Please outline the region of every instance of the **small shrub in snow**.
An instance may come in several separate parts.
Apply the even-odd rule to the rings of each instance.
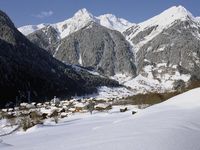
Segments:
[[[132,115],[134,115],[136,112],[137,111],[132,111]]]
[[[120,112],[126,112],[128,110],[126,106],[125,108],[120,108]]]
[[[173,84],[174,89],[181,92],[182,91],[183,91],[186,86],[185,82],[182,80],[176,80]]]
[[[4,117],[5,112],[1,111],[0,112],[0,119],[3,119]]]
[[[87,107],[86,105],[86,109],[90,112],[91,115],[93,111],[94,111],[95,103],[94,101],[93,101],[89,101]]]
[[[67,106],[67,109],[69,109],[73,107],[74,107],[74,106],[73,102],[69,102]]]
[[[53,110],[49,117],[53,119],[57,125],[58,122],[59,114],[57,110]]]
[[[30,128],[34,126],[34,125],[31,120],[30,116],[23,116],[25,117],[20,117],[19,123],[21,128],[25,131]]]
[[[11,126],[13,126],[17,124],[17,120],[15,115],[13,114],[6,114],[5,116],[7,124]]]
[[[31,117],[32,122],[34,125],[38,124],[42,124],[43,122],[43,118],[42,113],[41,113],[37,111],[32,111],[29,113],[30,119]]]
[[[48,114],[46,113],[42,113],[42,117],[43,121],[45,119],[47,119]]]

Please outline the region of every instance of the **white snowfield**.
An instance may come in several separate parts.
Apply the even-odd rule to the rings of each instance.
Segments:
[[[29,25],[23,26],[17,29],[25,35],[27,35],[35,31],[43,28],[44,27],[49,25],[53,27],[60,33],[60,37],[61,39],[76,31],[77,31],[85,26],[91,21],[98,23],[101,25],[113,30],[117,30],[121,32],[125,31],[125,30],[135,24],[129,22],[126,20],[121,18],[117,18],[117,17],[111,14],[108,14],[102,15],[98,17],[94,16],[84,8],[75,13],[73,17],[61,22],[53,24],[47,24],[33,25]]]
[[[200,87],[180,95],[179,95],[164,102],[145,109],[140,111],[134,115],[131,115],[131,107],[126,113],[119,113],[119,107],[116,107],[108,113],[97,113],[92,115],[86,114],[77,114],[72,117],[62,121],[56,125],[47,125],[34,127],[25,132],[19,132],[5,137],[1,137],[2,140],[0,146],[0,150],[53,150],[57,149],[62,150],[199,150],[200,148],[200,104]]]

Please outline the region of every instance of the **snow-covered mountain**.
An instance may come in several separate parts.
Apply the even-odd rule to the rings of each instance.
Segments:
[[[136,71],[132,51],[131,53],[129,44],[121,33],[115,30],[111,30],[100,25],[94,22],[90,22],[88,25],[74,33],[73,33],[66,37],[60,40],[56,43],[49,46],[49,50],[50,50],[54,57],[64,62],[72,64],[77,64],[87,68],[92,68],[97,71],[101,74],[108,76],[112,76],[118,73],[123,73],[135,76]],[[35,36],[39,38],[34,33],[27,37],[33,41]]]
[[[114,15],[110,14],[104,14],[106,15],[102,15],[98,17],[97,17],[99,24],[113,30],[116,30],[121,32],[125,31],[128,27],[135,25],[134,23],[130,23],[130,22],[122,18],[118,18]]]
[[[28,35],[29,40],[41,47],[50,51],[52,55],[58,59],[67,63],[78,64],[87,67],[92,67],[101,73],[119,81],[123,84],[133,89],[134,93],[157,92],[163,92],[187,85],[194,78],[200,79],[200,54],[199,50],[200,40],[200,27],[199,18],[194,16],[182,6],[174,6],[145,21],[138,24],[134,24],[129,28],[123,32],[123,35],[114,30],[122,31],[132,24],[127,21],[117,18],[110,14],[95,17],[85,9],[79,10],[72,18],[60,23],[49,25]],[[108,28],[112,29],[114,31],[110,31]]]
[[[47,26],[49,24],[40,24],[38,25],[28,25],[18,28],[18,30],[26,36],[31,33],[32,33],[37,30],[41,29]]]
[[[121,32],[122,32],[133,25],[135,24],[129,22],[126,20],[121,18],[117,18],[117,17],[111,14],[108,14],[102,15],[98,17],[94,16],[84,8],[75,13],[73,17],[61,22],[53,24],[47,24],[31,25],[23,26],[17,29],[25,35],[27,35],[35,31],[43,28],[47,26],[51,26],[55,28],[59,33],[60,34],[60,38],[63,38],[76,31],[77,31],[85,26],[91,21],[93,21],[97,23],[110,29],[117,30]]]
[[[180,81],[187,84],[191,77],[200,78],[200,57],[199,53],[200,37],[200,27],[199,23],[195,17],[187,10],[182,6],[173,6],[160,14],[148,20],[138,24],[126,30],[124,34],[132,46],[135,53],[135,57],[138,77],[126,82],[125,84],[134,88],[137,82],[139,85],[144,84],[143,89],[149,89],[159,91],[163,91],[160,89],[171,89],[176,83]]]
[[[154,17],[147,20],[138,24],[135,27],[135,25],[127,30],[125,33],[126,34],[128,39],[133,41],[132,42],[136,45],[135,50],[137,50],[141,47],[146,43],[155,37],[163,31],[163,30],[168,28],[179,21],[184,21],[188,19],[195,20],[195,19],[191,13],[182,6],[174,6],[164,11],[160,14],[155,16]],[[136,38],[140,32],[143,32],[146,31],[148,32],[138,41]]]

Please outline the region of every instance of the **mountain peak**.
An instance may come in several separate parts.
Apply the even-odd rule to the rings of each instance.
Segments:
[[[8,43],[12,44],[16,44],[17,40],[22,39],[20,39],[22,35],[21,34],[17,34],[18,32],[16,28],[15,27],[15,26],[9,17],[6,13],[0,10],[0,32],[1,30],[0,35],[0,39],[6,41]]]
[[[3,21],[5,25],[6,24],[11,27],[14,27],[14,24],[13,23],[7,15],[6,13],[0,10],[0,20],[2,23]]]
[[[174,16],[185,17],[189,17],[187,16],[192,17],[193,17],[191,13],[185,8],[183,6],[179,5],[180,6],[173,6],[166,10],[162,13],[160,14],[176,15]]]
[[[97,18],[102,26],[104,26],[110,29],[117,30],[121,32],[125,31],[128,28],[134,25],[134,24],[122,18],[119,18],[112,14],[106,14],[102,15],[98,17]]]
[[[179,9],[180,10],[187,11],[186,8],[181,5],[177,6],[173,6]]]
[[[93,18],[93,15],[85,8],[83,8],[79,10],[74,14],[75,19],[76,18],[82,17],[87,18]]]
[[[105,14],[98,17],[112,18],[117,18],[115,15],[111,14]]]
[[[166,27],[173,24],[174,21],[179,20],[183,20],[181,21],[188,19],[188,18],[193,19],[194,19],[193,15],[186,9],[182,6],[181,5],[179,6],[173,6],[169,8],[161,13],[153,17],[146,21],[139,24],[141,26],[144,28],[150,26],[154,26],[158,25],[164,27]]]

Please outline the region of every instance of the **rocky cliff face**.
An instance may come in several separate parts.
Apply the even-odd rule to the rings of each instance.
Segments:
[[[137,57],[138,65],[138,74],[144,66],[145,64],[145,60],[148,60],[150,62],[157,64],[162,63],[166,63],[168,67],[171,66],[179,66],[190,72],[190,74],[200,78],[200,67],[200,39],[199,41],[200,28],[197,24],[197,23],[190,20],[186,20],[188,21],[179,21],[175,24],[171,26],[171,27],[164,30],[158,35],[154,38],[145,44],[138,50]]]
[[[93,67],[97,71],[105,75],[112,76],[118,73],[122,73],[131,75],[135,75],[136,71],[134,63],[134,57],[129,44],[125,39],[122,34],[116,31],[108,29],[97,24],[91,21],[87,26],[63,39],[59,42],[53,46],[52,50],[57,50],[53,53],[55,58],[62,61],[73,64],[78,64],[85,67]]]
[[[60,96],[68,96],[77,94],[81,94],[90,92],[94,92],[97,86],[108,85],[112,86],[116,86],[119,84],[116,82],[108,79],[95,76],[91,74],[86,71],[79,69],[80,70],[75,69],[71,66],[64,64],[54,58],[46,51],[40,48],[32,43],[17,30],[12,22],[4,12],[0,11],[0,80],[0,92],[1,90],[0,99],[0,106],[4,105],[6,102],[11,101],[15,102],[16,97],[21,100],[27,100],[27,91],[31,91],[31,98],[37,101],[41,100],[45,100],[45,97],[50,98],[55,95]]]
[[[28,35],[27,38],[32,42],[42,48],[48,50],[50,45],[55,43],[59,41],[60,39],[58,31],[51,26],[47,26],[45,27],[40,30],[35,31],[35,32]]]
[[[72,64],[77,64],[86,67],[91,67],[100,73],[107,76],[112,76],[118,73],[121,73],[133,76],[135,76],[136,70],[134,63],[134,57],[129,44],[120,32],[106,28],[102,26],[95,22],[92,21],[79,30],[62,39],[59,38],[58,33],[53,27],[49,26],[36,31],[32,33],[27,36],[29,40],[48,51],[56,58],[64,62]]]

